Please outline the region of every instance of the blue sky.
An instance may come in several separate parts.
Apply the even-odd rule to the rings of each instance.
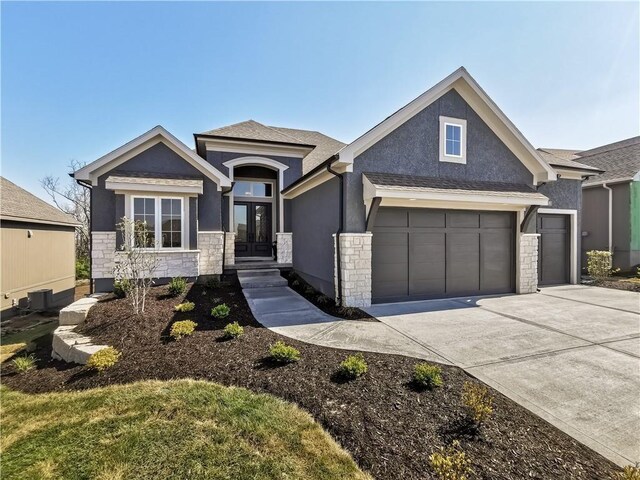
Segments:
[[[534,146],[587,148],[638,135],[640,128],[639,103],[640,63],[638,3],[150,3],[52,3],[2,3],[1,35],[2,46],[1,135],[2,175],[41,196],[39,179],[48,174],[66,176],[69,160],[91,161],[160,123],[192,147],[194,133],[251,118],[270,125],[318,130],[346,142],[352,140],[463,64]]]

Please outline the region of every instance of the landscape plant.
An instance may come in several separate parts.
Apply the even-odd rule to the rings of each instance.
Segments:
[[[20,373],[25,373],[35,368],[37,360],[33,354],[29,354],[31,355],[20,356],[13,359],[12,362],[16,370]]]
[[[168,290],[170,295],[174,297],[180,296],[186,291],[187,285],[187,281],[183,277],[179,276],[171,279],[168,286]]]
[[[459,441],[454,440],[450,446],[446,448],[439,447],[438,451],[429,456],[430,465],[437,477],[442,480],[466,480],[471,472],[470,463],[465,454],[461,449]]]
[[[442,372],[441,367],[424,362],[422,362],[415,365],[413,375],[413,381],[415,385],[424,388],[430,388],[439,387],[443,384],[441,374]]]
[[[493,397],[490,395],[486,386],[471,382],[465,382],[463,385],[462,401],[465,406],[470,417],[477,425],[481,425],[483,423],[490,417],[493,412]]]
[[[224,334],[224,338],[231,339],[237,338],[244,334],[244,330],[242,326],[241,327],[237,321],[226,325],[223,330]]]
[[[300,351],[293,347],[288,345],[281,341],[277,341],[269,347],[269,352],[271,360],[277,363],[291,363],[296,362],[300,360]]]
[[[348,356],[345,360],[340,363],[339,370],[339,374],[343,377],[349,379],[354,379],[361,376],[367,372],[368,368],[367,364],[362,353],[357,353],[357,354]]]
[[[121,354],[118,350],[113,347],[107,347],[96,352],[90,356],[87,362],[87,367],[101,372],[115,365],[119,360]]]
[[[612,269],[612,253],[608,251],[591,250],[587,252],[587,268],[589,276],[590,276],[596,279],[604,279],[619,271],[619,269]]]
[[[195,308],[195,303],[186,301],[188,302],[186,302],[182,303],[175,306],[174,310],[178,312],[189,312],[194,310]]]
[[[144,313],[146,298],[153,284],[153,278],[157,265],[157,252],[149,250],[154,243],[146,222],[136,221],[123,217],[118,227],[122,235],[122,245],[116,255],[114,274],[117,281],[124,282],[126,295],[130,300],[134,314]]]
[[[636,463],[635,465],[628,465],[623,468],[621,472],[616,472],[613,477],[616,480],[640,480],[640,463]]]
[[[223,319],[229,316],[230,312],[230,308],[225,304],[221,304],[211,309],[211,315],[215,318],[219,319]]]
[[[125,298],[130,288],[130,286],[128,280],[124,279],[120,280],[116,280],[114,283],[113,291],[114,295],[118,298]]]
[[[198,324],[190,320],[176,321],[171,327],[170,331],[170,335],[173,339],[178,340],[185,336],[192,335],[195,330]]]

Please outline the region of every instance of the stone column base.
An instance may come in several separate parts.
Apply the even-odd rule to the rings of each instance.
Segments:
[[[338,288],[336,235],[334,233],[334,282],[336,294],[336,299],[341,298],[341,306],[352,307],[366,307],[371,305],[372,241],[372,233],[344,233],[339,236],[340,248],[341,289],[339,293]]]
[[[288,232],[276,232],[277,247],[277,262],[280,264],[292,264],[292,233]]]
[[[540,234],[520,234],[518,274],[517,289],[517,293],[523,294],[528,293],[536,293],[538,285],[538,246]]]
[[[235,242],[236,232],[225,232],[225,246],[224,265],[235,265]]]
[[[220,231],[200,231],[198,234],[198,248],[200,252],[198,265],[199,267],[199,275],[217,275],[222,274],[224,232]]]
[[[92,244],[91,255],[92,269],[91,271],[93,279],[110,278],[114,278],[116,246],[116,231],[94,231],[91,235]]]

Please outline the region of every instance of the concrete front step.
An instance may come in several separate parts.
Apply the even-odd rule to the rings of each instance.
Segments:
[[[266,269],[264,270],[246,270],[238,272],[238,279],[243,289],[250,288],[264,288],[286,286],[288,285],[287,280],[282,277],[279,270],[275,269]]]

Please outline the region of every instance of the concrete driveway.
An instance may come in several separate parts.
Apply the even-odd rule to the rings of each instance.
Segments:
[[[618,464],[623,465],[640,461],[640,294],[616,290],[574,285],[543,288],[540,294],[468,298],[380,305],[366,309],[369,313],[397,332],[409,337],[424,347],[465,370]]]

